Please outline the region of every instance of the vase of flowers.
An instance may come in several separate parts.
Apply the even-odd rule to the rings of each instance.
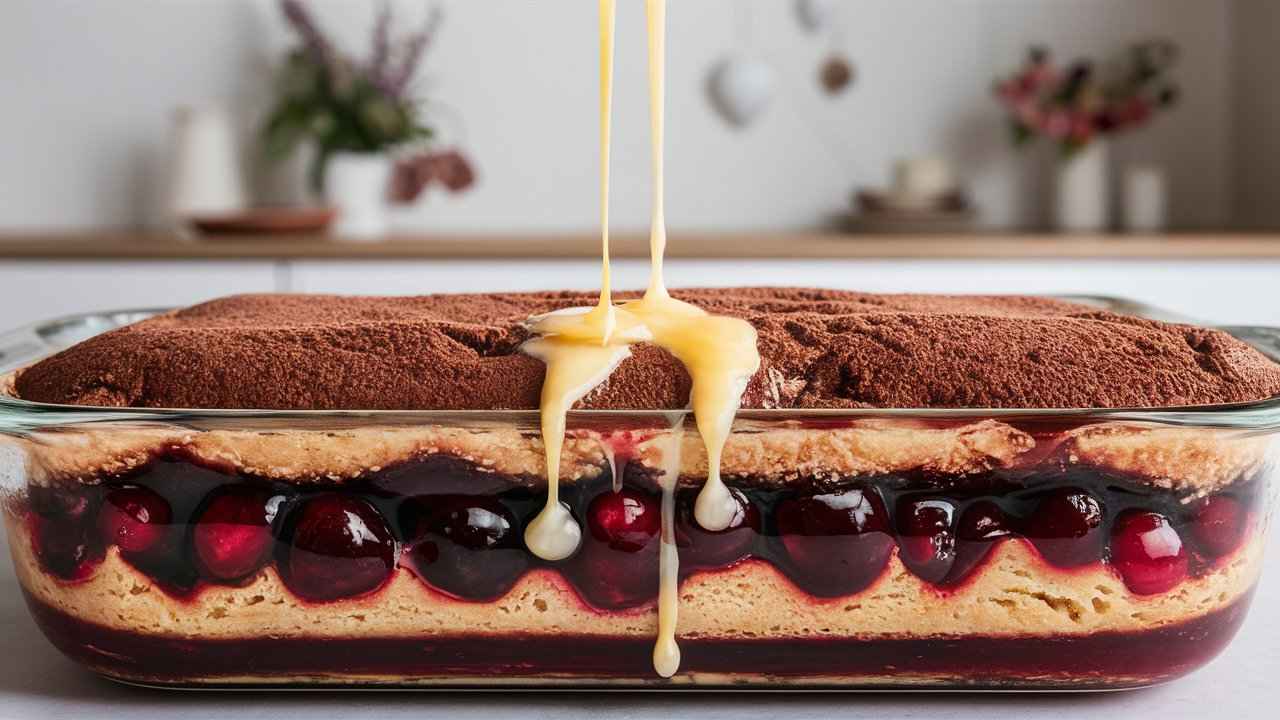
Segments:
[[[1180,92],[1167,76],[1178,57],[1177,47],[1169,41],[1150,41],[1134,45],[1122,59],[1100,69],[1091,61],[1079,60],[1063,68],[1055,64],[1048,50],[1036,48],[1029,53],[1027,62],[1015,75],[997,82],[996,95],[1008,115],[1014,144],[1022,147],[1041,137],[1056,143],[1060,152],[1055,185],[1054,224],[1060,231],[1085,233],[1106,231],[1111,225],[1112,204],[1109,141],[1116,134],[1145,127],[1159,111],[1176,105]]]
[[[413,81],[439,27],[442,16],[437,8],[431,11],[424,25],[404,38],[393,37],[390,4],[384,4],[375,23],[369,57],[360,61],[338,50],[300,0],[281,0],[283,15],[298,37],[299,45],[286,55],[278,78],[278,97],[262,129],[263,145],[268,158],[280,159],[291,155],[301,145],[308,142],[314,151],[308,175],[311,188],[340,212],[334,232],[346,237],[367,238],[383,236],[387,228],[386,206],[393,187],[396,201],[411,202],[434,177],[421,178],[423,167],[438,167],[438,157],[451,157],[451,179],[463,175],[467,181],[443,183],[456,193],[468,188],[473,178],[469,164],[459,150],[433,148],[434,128],[422,115],[423,102],[412,94]],[[409,192],[404,192],[405,182],[396,182],[404,167],[415,177]]]
[[[1086,146],[1061,159],[1056,170],[1054,184],[1053,224],[1061,233],[1101,233],[1110,229],[1112,212],[1112,197],[1110,189],[1110,142],[1104,138],[1091,142]]]

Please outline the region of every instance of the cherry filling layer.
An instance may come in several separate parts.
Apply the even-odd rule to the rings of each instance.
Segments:
[[[283,483],[204,465],[182,452],[169,452],[134,471],[93,484],[70,483],[30,489],[26,515],[35,553],[45,572],[71,582],[90,576],[109,546],[172,595],[184,598],[208,585],[240,585],[271,564],[291,592],[305,601],[323,603],[375,593],[402,566],[435,591],[464,601],[486,602],[503,596],[529,569],[550,566],[562,574],[586,603],[602,610],[633,608],[654,601],[658,590],[660,495],[644,468],[630,467],[618,492],[610,475],[563,488],[562,497],[585,528],[583,546],[571,559],[548,565],[523,547],[523,527],[541,510],[543,494],[522,479],[489,472],[448,456],[431,456],[337,485]],[[1046,562],[1063,569],[1106,562],[1136,595],[1161,594],[1206,571],[1241,546],[1257,504],[1260,481],[1245,477],[1209,498],[1193,499],[1095,468],[1051,466],[957,478],[908,474],[795,483],[780,491],[740,477],[731,490],[739,508],[729,530],[708,533],[693,520],[694,489],[678,493],[675,529],[683,576],[725,568],[752,556],[773,564],[809,595],[822,598],[851,596],[869,587],[885,570],[895,549],[910,572],[944,593],[975,575],[995,545],[1015,537],[1029,540]]]

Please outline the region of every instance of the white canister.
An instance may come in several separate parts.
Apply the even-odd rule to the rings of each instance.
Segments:
[[[1058,164],[1055,205],[1055,226],[1059,231],[1071,233],[1100,233],[1110,229],[1112,200],[1109,173],[1109,148],[1105,140],[1095,140]]]
[[[920,156],[900,159],[894,162],[892,188],[895,195],[906,198],[922,198],[929,203],[933,203],[940,197],[956,191],[956,183],[950,166],[945,159],[935,156]]]
[[[1126,169],[1123,178],[1122,202],[1124,228],[1130,233],[1159,233],[1168,229],[1168,189],[1167,176],[1163,169],[1155,166],[1133,166]]]
[[[170,222],[180,227],[194,215],[228,214],[243,211],[247,206],[247,197],[236,136],[229,116],[223,109],[183,107],[174,112],[171,162],[167,208]]]
[[[338,211],[337,221],[333,227],[333,233],[341,238],[356,240],[376,240],[385,236],[388,229],[387,191],[392,169],[391,159],[384,153],[339,152],[330,156],[325,169],[324,192],[327,202]]]

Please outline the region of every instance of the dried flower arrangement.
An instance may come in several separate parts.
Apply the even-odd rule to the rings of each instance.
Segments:
[[[405,203],[414,199],[429,185],[437,181],[455,193],[466,189],[474,182],[474,173],[465,156],[455,148],[436,153],[425,149],[436,132],[421,116],[422,102],[411,94],[413,81],[441,25],[442,13],[433,7],[422,27],[402,39],[392,37],[393,18],[390,3],[384,3],[374,24],[370,56],[361,62],[338,50],[300,0],[280,0],[284,17],[301,43],[287,54],[278,77],[278,98],[262,129],[264,151],[270,159],[288,157],[302,142],[311,141],[316,149],[309,174],[312,189],[321,189],[327,160],[337,152],[374,153],[416,148],[398,161],[392,185],[392,198]]]
[[[1100,69],[1089,60],[1077,60],[1064,68],[1056,65],[1047,49],[1033,47],[1024,66],[1012,76],[996,82],[996,96],[1008,115],[1015,144],[1024,145],[1041,135],[1058,143],[1064,156],[1074,155],[1098,137],[1145,127],[1159,110],[1171,108],[1179,101],[1180,90],[1167,76],[1179,57],[1178,47],[1170,41],[1154,40],[1133,45],[1120,61]]]

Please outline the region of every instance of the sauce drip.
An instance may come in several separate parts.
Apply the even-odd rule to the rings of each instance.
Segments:
[[[676,637],[679,603],[679,561],[674,529],[675,507],[675,491],[678,486],[685,415],[680,413],[672,416],[672,429],[664,456],[665,460],[660,482],[662,488],[659,569],[659,584],[658,607],[659,624],[657,638],[653,652],[653,662],[655,670],[661,677],[668,678],[674,676],[680,667],[681,653]]]
[[[568,411],[608,377],[630,355],[629,346],[643,341],[659,345],[681,361],[692,379],[690,403],[708,458],[708,478],[695,503],[695,518],[706,530],[717,531],[727,528],[737,513],[737,504],[720,477],[721,455],[747,383],[760,366],[755,329],[744,320],[713,315],[672,297],[665,286],[663,267],[667,238],[664,201],[666,0],[647,0],[652,143],[653,209],[651,236],[651,271],[648,289],[642,298],[617,306],[612,301],[608,218],[616,0],[600,0],[601,92],[602,287],[599,302],[594,308],[572,308],[532,319],[532,330],[538,336],[524,345],[525,352],[544,361],[547,368],[541,399],[541,427],[546,454],[548,490],[546,506],[526,530],[526,544],[536,555],[552,562],[572,555],[581,541],[581,528],[559,499],[559,469]],[[656,671],[665,678],[678,671],[679,651],[675,638],[678,597],[678,560],[674,539],[674,493],[679,473],[678,444],[667,455],[669,466],[663,477],[662,531],[660,559],[659,636],[654,655]],[[671,432],[677,444],[682,430],[678,427]]]

